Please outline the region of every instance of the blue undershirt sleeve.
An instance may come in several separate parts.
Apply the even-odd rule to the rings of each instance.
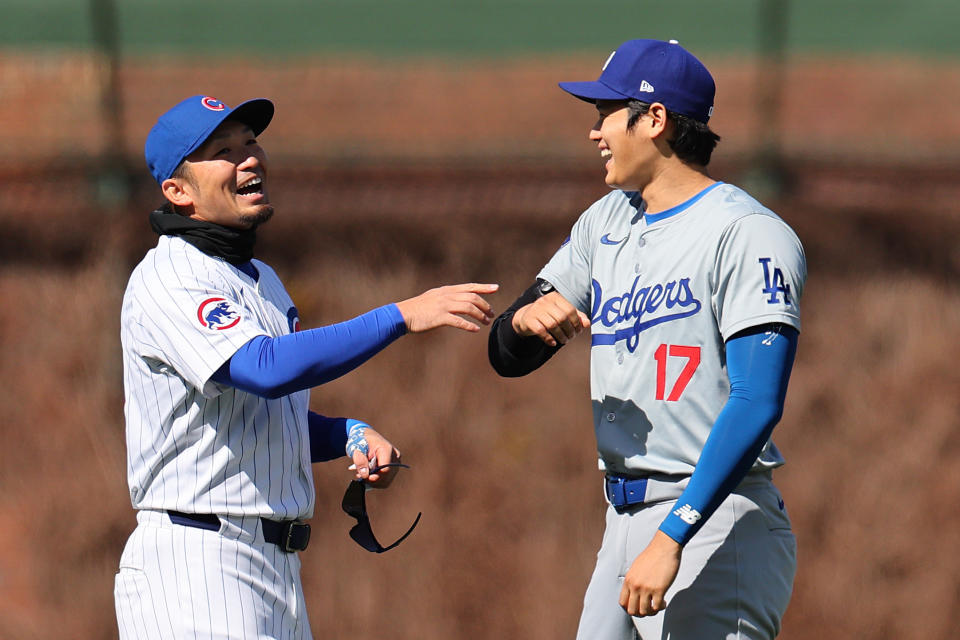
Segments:
[[[659,529],[682,545],[686,544],[735,487],[741,482],[755,462],[782,414],[787,387],[797,346],[798,332],[790,326],[779,324],[776,331],[769,331],[768,325],[739,333],[726,342],[727,369],[730,382],[730,397],[715,422],[687,487]]]
[[[346,456],[346,447],[351,431],[354,427],[370,427],[365,423],[359,420],[340,417],[331,418],[311,411],[308,414],[308,422],[310,442],[311,462],[322,462]]]
[[[310,411],[308,416],[311,462],[318,462],[330,460],[344,456],[348,430],[346,418],[338,417],[332,418]]]
[[[237,388],[262,397],[276,398],[326,383],[356,368],[406,332],[406,326],[402,315],[395,303],[375,309],[345,322],[276,337],[260,336],[253,338],[240,348],[211,378],[216,382]]]

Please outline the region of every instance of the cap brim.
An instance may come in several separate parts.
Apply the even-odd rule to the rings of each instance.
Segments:
[[[269,100],[264,98],[258,98],[246,101],[234,108],[225,119],[231,119],[236,120],[248,125],[253,131],[255,135],[259,136],[267,127],[271,121],[275,111],[273,103]]]
[[[228,120],[236,120],[250,127],[255,136],[259,136],[269,124],[274,114],[274,105],[269,99],[257,98],[242,103],[222,116],[219,120],[212,122],[208,128],[202,132],[192,144],[186,147],[181,157],[181,161],[202,146],[205,142],[222,123]]]
[[[564,82],[558,83],[559,87],[565,91],[578,98],[587,102],[594,103],[598,100],[624,100],[631,97],[615,91],[599,81],[586,81],[584,82]]]

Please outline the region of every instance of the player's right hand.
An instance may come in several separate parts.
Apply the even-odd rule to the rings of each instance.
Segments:
[[[680,565],[682,553],[682,546],[658,529],[649,545],[635,558],[624,578],[618,604],[630,615],[640,617],[655,615],[667,607],[666,593],[675,581]]]
[[[404,318],[408,331],[412,333],[424,332],[443,326],[450,326],[470,332],[479,332],[479,327],[465,318],[472,318],[484,325],[489,324],[494,316],[491,306],[480,294],[493,294],[499,289],[499,284],[487,284],[468,283],[463,284],[443,286],[429,290],[420,295],[398,303],[397,306]]]
[[[394,468],[386,468],[381,471],[371,473],[371,468],[377,469],[380,464],[397,463],[401,461],[400,452],[385,438],[369,426],[365,427],[365,437],[368,444],[366,453],[361,447],[352,452],[352,464],[350,469],[355,471],[355,477],[369,482],[371,487],[386,488],[391,484],[396,474],[391,472]]]
[[[590,326],[590,320],[588,316],[577,309],[558,292],[553,291],[522,307],[516,311],[512,319],[512,328],[521,336],[537,336],[551,347],[567,343]]]

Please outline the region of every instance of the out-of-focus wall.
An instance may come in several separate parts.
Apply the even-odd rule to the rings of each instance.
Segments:
[[[555,87],[559,80],[592,79],[614,46],[632,37],[677,38],[710,66],[719,85],[713,127],[723,138],[711,164],[714,177],[747,186],[787,220],[804,241],[810,267],[800,348],[783,421],[773,436],[789,462],[777,475],[800,542],[800,566],[782,637],[953,638],[960,517],[945,507],[960,498],[958,398],[960,237],[960,152],[960,47],[955,38],[960,8],[937,1],[673,2],[668,13],[646,2],[539,0],[483,2],[249,2],[10,0],[0,3],[0,342],[0,638],[27,639],[61,636],[65,619],[79,638],[116,638],[111,580],[134,517],[126,494],[118,308],[128,272],[154,241],[144,215],[160,199],[141,159],[143,139],[158,114],[188,94],[212,94],[231,104],[260,95],[275,100],[278,115],[261,139],[271,156],[271,192],[279,212],[259,235],[258,254],[278,269],[309,327],[337,321],[438,284],[470,280],[502,283],[493,306],[503,310],[560,243],[579,213],[606,190],[595,146],[586,137],[595,112]],[[382,557],[364,553],[346,537],[351,521],[337,508],[350,474],[337,462],[316,466],[318,503],[312,547],[304,556],[304,578],[315,636],[341,638],[390,631],[397,638],[571,638],[602,529],[602,501],[590,423],[586,345],[573,343],[542,370],[522,380],[499,380],[486,364],[485,337],[450,333],[404,338],[361,369],[312,393],[315,410],[368,419],[395,440],[414,469],[372,504],[378,533],[388,538],[418,509],[425,519],[407,542]]]
[[[281,103],[280,131],[270,131],[277,151],[318,158],[442,155],[450,157],[574,153],[577,148],[560,124],[581,112],[583,130],[588,116],[555,87],[560,78],[595,76],[609,52],[623,40],[638,37],[674,38],[711,64],[719,85],[714,123],[734,151],[749,152],[772,134],[786,152],[900,159],[903,155],[957,158],[950,138],[960,130],[952,93],[958,82],[960,8],[937,0],[870,2],[759,0],[714,3],[680,0],[667,12],[652,11],[648,3],[545,1],[470,3],[432,0],[398,3],[335,1],[308,3],[280,0],[265,11],[261,3],[239,0],[227,11],[215,3],[114,0],[6,0],[0,25],[0,119],[9,126],[0,144],[0,166],[24,159],[109,153],[115,130],[127,156],[138,157],[146,130],[175,95],[210,91],[233,101],[266,91]],[[909,118],[898,117],[897,102],[917,105]]]

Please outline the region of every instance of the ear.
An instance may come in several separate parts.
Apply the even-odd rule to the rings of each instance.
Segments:
[[[167,178],[161,185],[162,192],[168,201],[177,206],[182,207],[188,206],[193,204],[193,200],[187,181],[182,178]]]
[[[655,102],[650,105],[648,112],[649,120],[648,128],[651,138],[655,138],[660,136],[667,130],[668,124],[667,108],[661,103]]]

